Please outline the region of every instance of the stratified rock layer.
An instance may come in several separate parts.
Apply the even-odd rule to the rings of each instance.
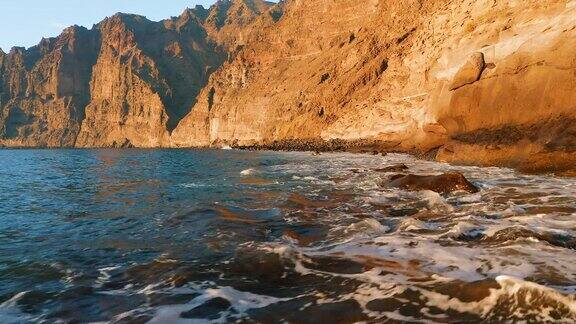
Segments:
[[[0,144],[11,146],[97,146],[178,147],[230,145],[263,147],[295,141],[365,141],[386,143],[386,149],[424,153],[449,162],[512,166],[531,171],[570,170],[576,162],[576,0],[517,1],[469,0],[410,1],[384,0],[290,0],[276,5],[258,0],[220,0],[208,10],[199,7],[185,11],[181,16],[156,23],[139,16],[121,14],[107,19],[90,30],[74,28],[29,50],[15,49],[8,54],[0,53]]]

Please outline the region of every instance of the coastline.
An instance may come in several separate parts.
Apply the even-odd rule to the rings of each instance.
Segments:
[[[196,146],[182,147],[169,146],[147,147],[123,147],[107,146],[81,147],[15,146],[0,145],[0,149],[24,150],[29,149],[49,150],[98,149],[117,149],[122,150],[139,149],[148,150],[165,149],[169,150],[210,149],[219,149],[228,148],[247,151],[307,152],[318,154],[332,152],[346,152],[360,154],[385,155],[389,153],[400,153],[409,154],[419,159],[430,161],[444,162],[459,166],[504,167],[511,168],[525,174],[550,174],[563,177],[576,177],[576,152],[565,151],[539,152],[530,152],[530,147],[494,145],[482,145],[454,142],[426,149],[412,148],[405,148],[398,142],[371,139],[349,140],[336,139],[330,140],[315,138],[307,139],[291,139],[270,141],[249,145],[214,143],[208,146]]]
[[[576,177],[576,154],[572,152],[552,152],[539,155],[524,151],[516,147],[506,148],[495,146],[474,147],[459,154],[454,154],[454,144],[452,143],[427,149],[406,149],[401,147],[400,143],[394,142],[374,140],[357,140],[353,141],[337,140],[326,141],[315,139],[296,139],[292,140],[273,141],[265,144],[258,144],[246,146],[232,145],[231,148],[246,150],[295,151],[324,152],[345,152],[367,154],[403,153],[412,155],[420,159],[431,161],[446,162],[454,165],[492,167],[506,167],[514,169],[526,174],[552,174],[556,176]],[[508,156],[502,153],[510,152]]]

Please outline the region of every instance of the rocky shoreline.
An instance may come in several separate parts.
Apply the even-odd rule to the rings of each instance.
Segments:
[[[180,149],[200,149],[223,148],[228,147],[234,149],[248,151],[306,152],[310,152],[314,155],[331,152],[346,152],[358,154],[385,155],[391,153],[400,153],[409,154],[423,160],[444,162],[456,165],[491,167],[506,167],[514,169],[526,174],[551,174],[566,177],[576,177],[576,166],[573,162],[573,152],[554,152],[547,154],[534,154],[530,156],[531,160],[525,162],[511,154],[508,159],[503,159],[501,151],[507,148],[487,145],[480,147],[475,147],[471,153],[467,146],[461,147],[452,143],[424,150],[414,148],[410,149],[405,149],[397,142],[368,139],[356,140],[344,140],[340,139],[326,140],[315,138],[309,139],[298,139],[278,140],[251,145],[227,144],[218,143],[210,146],[141,148],[130,146],[101,146],[76,148],[72,147],[59,147],[58,149]],[[49,147],[6,146],[0,144],[0,149],[54,149]],[[458,158],[446,158],[446,154],[453,154]],[[494,150],[498,154],[492,155]]]
[[[257,151],[284,151],[289,152],[296,151],[311,152],[315,154],[330,152],[346,152],[363,154],[384,155],[391,153],[402,153],[409,154],[424,160],[445,162],[457,165],[474,165],[486,167],[508,167],[527,174],[553,174],[559,176],[576,177],[576,165],[571,163],[571,157],[558,156],[556,160],[553,155],[545,157],[535,154],[530,157],[534,160],[524,162],[511,154],[509,159],[490,160],[490,152],[494,150],[501,150],[505,148],[488,146],[475,148],[476,152],[465,159],[446,159],[446,152],[457,153],[460,157],[463,153],[449,152],[455,148],[453,144],[444,145],[425,150],[402,148],[399,142],[375,140],[354,140],[350,141],[337,139],[333,140],[313,139],[291,139],[289,140],[278,140],[260,144],[246,145],[231,144],[231,148],[242,150]],[[569,151],[563,154],[571,154]]]
[[[378,154],[391,152],[392,148],[398,145],[398,143],[374,140],[357,140],[351,141],[336,139],[327,141],[320,139],[291,139],[287,140],[278,140],[261,144],[245,145],[232,145],[231,147],[236,149],[260,151],[260,150],[283,151],[299,151],[322,152],[341,152],[364,153],[371,153]]]

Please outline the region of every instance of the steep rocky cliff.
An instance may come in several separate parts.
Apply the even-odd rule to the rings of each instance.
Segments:
[[[209,75],[218,69],[231,54],[230,50],[236,47],[236,37],[240,38],[241,27],[250,23],[272,5],[261,0],[221,0],[209,10],[199,7],[185,10],[180,16],[155,23],[139,15],[118,14],[106,19],[89,30],[82,27],[69,27],[58,38],[44,39],[39,45],[29,49],[15,48],[8,54],[0,53],[0,144],[8,146],[69,147],[155,147],[169,145],[170,133],[193,106],[197,95],[208,81]],[[240,12],[227,9],[246,8]],[[220,19],[216,26],[213,17]]]
[[[95,52],[98,46],[98,35],[80,27],[69,27],[56,39],[43,39],[40,44],[27,50],[20,48],[14,48],[1,59],[0,70],[0,134],[3,144],[17,146],[73,146],[85,113],[85,106],[90,101],[89,78],[91,68],[96,58]]]
[[[576,54],[576,2],[561,0],[533,1],[460,0],[416,1],[372,0],[368,1],[292,0],[285,4],[282,20],[264,23],[240,53],[216,73],[200,95],[196,105],[172,135],[173,145],[180,146],[236,143],[241,145],[298,138],[345,139],[377,139],[387,142],[387,149],[427,152],[439,159],[452,162],[508,165],[534,171],[574,168],[576,144]]]
[[[156,23],[134,15],[115,15],[89,30],[74,28],[29,50],[15,49],[8,54],[0,53],[0,143],[7,145],[46,146],[171,146],[248,145],[300,139],[378,140],[385,144],[384,149],[421,152],[445,161],[519,167],[529,171],[570,170],[576,163],[576,0],[442,0],[434,1],[412,0],[290,0],[276,4],[255,0],[220,0],[208,10],[199,7],[185,11],[181,16]]]

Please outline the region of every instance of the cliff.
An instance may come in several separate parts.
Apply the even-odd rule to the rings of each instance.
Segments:
[[[39,45],[29,49],[15,48],[8,54],[0,53],[0,144],[6,146],[53,147],[155,147],[169,145],[170,133],[194,105],[197,95],[208,81],[209,75],[218,69],[231,55],[229,48],[235,48],[235,28],[248,24],[272,4],[257,0],[228,1],[221,0],[209,10],[199,7],[185,10],[180,16],[158,22],[151,21],[141,16],[120,13],[106,19],[89,30],[82,27],[69,27],[58,38],[44,39]],[[253,5],[241,13],[222,11],[220,7],[238,7],[240,3]],[[216,15],[223,19],[214,30],[212,18]],[[227,37],[221,35],[225,30]]]
[[[576,162],[576,0],[521,1],[471,0],[405,1],[383,0],[354,1],[350,0],[291,0],[277,4],[254,0],[220,0],[209,9],[187,9],[181,16],[155,23],[136,15],[116,15],[88,30],[76,27],[31,49],[14,49],[8,54],[0,53],[0,143],[9,146],[95,146],[180,147],[222,145],[251,145],[299,139],[326,140],[376,140],[386,144],[382,149],[425,153],[442,161],[516,167],[529,171],[572,170]]]
[[[341,139],[375,139],[387,143],[386,149],[423,152],[449,162],[513,166],[529,171],[573,169],[576,161],[576,54],[573,50],[576,40],[576,1],[492,1],[486,0],[400,1],[384,0],[364,1],[294,0],[286,3],[282,19],[263,24],[241,52],[214,74],[189,115],[182,121],[172,136],[173,145],[180,146],[220,144],[226,143],[243,145],[300,138]]]
[[[81,27],[69,27],[57,39],[43,39],[40,44],[27,50],[20,48],[14,48],[0,60],[0,133],[3,144],[11,146],[73,146],[84,116],[85,106],[90,101],[89,78],[91,68],[96,58],[97,35]]]

